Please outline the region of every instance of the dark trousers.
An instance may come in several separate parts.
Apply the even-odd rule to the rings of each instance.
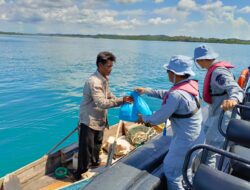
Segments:
[[[94,130],[90,128],[84,124],[80,124],[79,144],[78,161],[78,165],[77,174],[80,175],[88,170],[90,164],[95,164],[99,162],[99,155],[102,144],[103,136],[103,131],[100,131]]]

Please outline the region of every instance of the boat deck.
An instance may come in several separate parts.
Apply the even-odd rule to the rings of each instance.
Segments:
[[[43,190],[53,190],[57,189],[73,184],[75,181],[69,175],[65,178],[63,179],[59,179],[55,178],[54,173],[52,173],[48,175],[44,175],[38,178],[37,179],[27,183],[21,188],[24,190],[34,190],[34,187],[36,187],[36,189]],[[106,162],[107,158],[107,154],[104,152],[100,155],[101,161],[101,166],[97,168],[91,168],[90,167],[89,172],[91,172],[87,179],[91,178],[93,175],[90,174],[97,174],[105,169]],[[119,159],[123,157],[120,157],[112,160],[112,164],[119,160]],[[71,164],[67,166],[67,168],[72,169],[72,164]]]

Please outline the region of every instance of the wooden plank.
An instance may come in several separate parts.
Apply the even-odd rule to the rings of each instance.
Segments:
[[[12,173],[12,174],[17,176],[20,181],[20,182],[23,187],[23,184],[30,180],[34,177],[38,175],[40,175],[38,176],[44,175],[46,162],[47,160],[47,156],[43,156],[43,157],[21,168]],[[3,176],[0,180],[0,186],[3,190],[3,184],[4,178]],[[39,168],[41,169],[38,169]]]
[[[47,161],[48,157],[46,154],[45,156],[44,156],[37,160],[19,169],[14,172],[17,176],[18,175],[24,172],[25,171],[29,170],[29,169],[38,165],[42,163],[45,163]]]
[[[41,163],[41,164],[34,166],[31,168],[30,168],[17,176],[19,177],[21,184],[22,184],[26,183],[31,180],[37,176],[40,176],[38,177],[45,175],[45,171],[46,163]]]
[[[53,174],[51,174],[49,175],[41,176],[41,177],[37,179],[32,181],[24,186],[23,185],[23,190],[32,190],[37,189],[35,190],[42,189],[46,189],[46,187],[48,187],[52,184],[56,183],[60,184],[61,183],[63,184],[64,182],[68,184],[72,183],[71,181],[66,179],[60,180],[57,179],[53,177]]]

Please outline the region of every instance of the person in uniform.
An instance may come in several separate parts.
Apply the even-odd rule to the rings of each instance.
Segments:
[[[97,56],[96,63],[97,71],[90,76],[85,83],[83,90],[83,98],[80,107],[80,117],[79,126],[80,130],[79,135],[79,143],[78,164],[78,168],[73,177],[77,180],[81,178],[81,174],[88,171],[89,166],[98,166],[100,163],[99,154],[102,143],[103,137],[103,132],[106,126],[108,127],[107,113],[107,109],[114,107],[119,106],[124,103],[130,103],[134,100],[130,96],[126,96],[118,98],[110,91],[109,86],[109,76],[111,73],[113,67],[113,63],[116,61],[116,57],[110,52],[100,52]]]
[[[157,98],[163,99],[161,108],[150,116],[139,115],[138,123],[148,123],[156,125],[166,122],[169,118],[172,127],[173,135],[169,149],[169,151],[164,159],[164,171],[167,181],[168,190],[183,190],[182,181],[182,168],[187,151],[195,145],[198,144],[204,143],[204,135],[201,128],[202,117],[200,108],[198,86],[198,82],[194,80],[190,79],[190,77],[195,75],[192,69],[193,62],[192,58],[181,55],[171,57],[169,64],[163,66],[167,71],[169,79],[174,85],[168,90],[155,90],[148,88],[136,88],[135,90],[141,94],[145,94]]]
[[[232,112],[232,108],[237,104],[243,100],[244,93],[235,80],[233,75],[230,69],[234,67],[228,62],[222,61],[217,60],[219,55],[209,45],[203,44],[194,49],[194,60],[198,67],[201,68],[206,69],[207,71],[204,82],[203,91],[203,99],[208,105],[208,115],[207,120],[203,122],[204,124],[204,130],[206,134],[206,143],[210,145],[214,146],[218,148],[222,148],[224,141],[224,137],[220,133],[218,129],[219,125],[222,125],[222,129],[225,131],[231,117]],[[207,164],[212,167],[216,167],[216,154],[209,152],[207,159]],[[220,122],[220,118],[222,118],[222,122]]]

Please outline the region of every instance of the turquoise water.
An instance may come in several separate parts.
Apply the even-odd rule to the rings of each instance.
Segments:
[[[140,86],[145,86],[155,88],[163,88],[167,89],[170,85],[167,79],[165,71],[162,69],[162,65],[168,62],[169,58],[175,54],[183,54],[192,56],[193,49],[200,43],[135,41],[77,38],[49,37],[25,36],[14,36],[0,35],[0,151],[0,176],[12,171],[38,158],[43,155],[54,145],[75,128],[78,120],[79,106],[81,100],[83,84],[87,77],[96,70],[95,60],[98,52],[105,50],[112,51],[117,57],[117,62],[114,67],[111,77],[111,89],[118,96],[122,95],[130,91],[135,87]],[[250,64],[250,46],[241,45],[212,44],[215,49],[217,49],[223,59],[230,61],[239,67],[233,70],[237,77],[242,69]],[[115,124],[118,120],[117,116],[118,108],[109,110],[109,119],[111,124]],[[160,101],[146,97],[145,98],[152,110],[156,110],[160,106]],[[197,77],[202,85],[204,73],[199,71]],[[69,144],[78,139],[76,135],[67,140],[65,144]]]

